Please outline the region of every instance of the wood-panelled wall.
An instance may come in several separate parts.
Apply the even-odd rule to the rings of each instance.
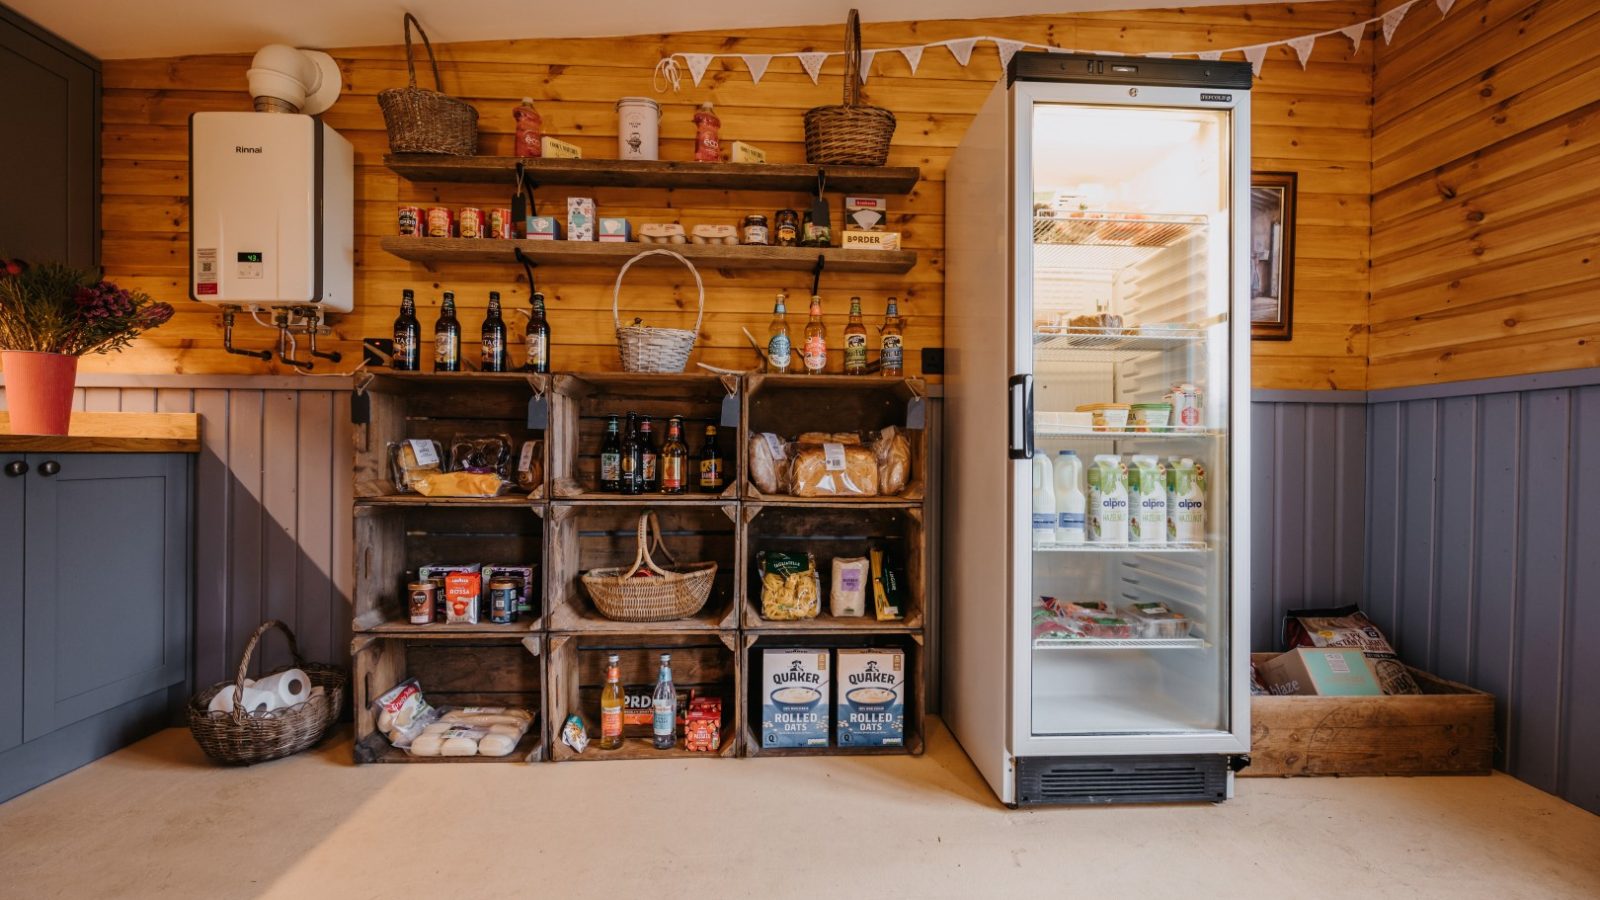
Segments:
[[[689,158],[694,106],[715,101],[725,142],[742,138],[766,149],[774,162],[803,160],[801,113],[839,98],[843,63],[834,59],[815,87],[793,61],[777,61],[757,86],[739,62],[726,63],[675,96],[652,91],[652,68],[667,51],[783,51],[841,46],[842,26],[587,40],[524,40],[438,45],[447,91],[468,98],[480,112],[481,153],[509,153],[512,109],[522,95],[534,96],[548,133],[577,144],[592,158],[614,154],[616,97],[643,94],[663,101],[662,156]],[[1257,386],[1361,389],[1365,380],[1372,41],[1353,53],[1344,38],[1328,38],[1303,72],[1288,47],[1274,48],[1254,98],[1256,168],[1300,172],[1294,341],[1255,344]],[[105,66],[103,157],[104,260],[111,277],[180,303],[176,319],[122,356],[86,360],[90,370],[208,373],[270,371],[263,363],[222,353],[218,316],[187,298],[187,117],[197,110],[248,110],[245,55],[110,61]],[[862,294],[869,317],[881,314],[886,295],[901,296],[912,349],[942,344],[943,173],[950,154],[1000,73],[995,50],[983,44],[965,69],[941,49],[927,53],[914,77],[898,53],[878,56],[866,89],[872,102],[891,108],[900,118],[891,163],[922,166],[925,177],[911,196],[890,201],[893,216],[920,265],[903,277],[825,275],[822,288],[831,328],[841,329],[849,295]],[[382,253],[376,239],[393,231],[397,203],[498,206],[508,192],[480,187],[411,185],[380,166],[386,142],[375,93],[407,79],[402,47],[337,50],[346,92],[325,118],[357,147],[357,310],[334,323],[340,348],[354,351],[361,337],[387,335],[402,287],[417,287],[429,324],[441,289],[456,290],[468,336],[476,334],[488,290],[499,289],[513,307],[526,304],[526,287],[516,266],[460,265],[436,273]],[[1372,15],[1371,0],[980,20],[873,23],[864,28],[865,46],[887,46],[984,33],[1068,47],[1136,52],[1237,46],[1341,26]],[[546,269],[539,276],[550,300],[559,367],[581,369],[614,368],[610,270]],[[716,364],[749,365],[738,326],[765,327],[775,292],[808,293],[810,276],[781,273],[707,273],[708,311],[698,358]],[[779,194],[601,189],[592,192],[603,211],[641,221],[726,222],[801,200]],[[662,324],[690,321],[694,282],[681,270],[634,270],[624,291],[625,312]],[[550,210],[564,209],[565,188],[539,192]],[[245,326],[240,338],[265,347],[268,332]]]
[[[1590,0],[1461,0],[1441,22],[1431,4],[1416,6],[1388,47],[1378,48],[1375,76],[1370,387],[1382,388],[1600,365],[1600,76],[1600,7]]]

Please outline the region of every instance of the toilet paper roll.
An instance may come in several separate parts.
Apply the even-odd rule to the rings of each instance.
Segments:
[[[253,689],[274,697],[272,708],[288,707],[305,702],[310,696],[311,684],[308,675],[300,668],[292,668],[283,672],[263,678],[257,681]]]
[[[247,713],[256,714],[279,708],[278,696],[246,686],[243,693],[243,702]],[[225,685],[215,696],[208,706],[209,711],[232,714],[234,707],[235,685]]]

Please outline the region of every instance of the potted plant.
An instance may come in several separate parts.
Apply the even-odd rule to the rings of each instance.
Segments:
[[[0,369],[4,372],[11,431],[16,434],[67,434],[78,359],[84,354],[121,351],[143,332],[169,321],[174,307],[100,279],[97,272],[54,263],[30,265],[20,260],[0,260]]]

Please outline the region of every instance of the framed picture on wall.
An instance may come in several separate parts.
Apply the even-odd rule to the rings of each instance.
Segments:
[[[1250,248],[1250,270],[1252,338],[1258,340],[1290,340],[1292,328],[1295,216],[1297,177],[1295,172],[1256,172],[1252,174]]]

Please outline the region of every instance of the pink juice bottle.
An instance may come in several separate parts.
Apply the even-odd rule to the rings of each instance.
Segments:
[[[520,106],[513,111],[515,123],[515,156],[523,158],[537,158],[542,156],[541,140],[542,136],[542,118],[535,109],[531,98],[524,96]]]
[[[711,102],[702,103],[693,118],[696,128],[695,161],[716,162],[721,160],[719,132],[720,120],[715,114]]]

